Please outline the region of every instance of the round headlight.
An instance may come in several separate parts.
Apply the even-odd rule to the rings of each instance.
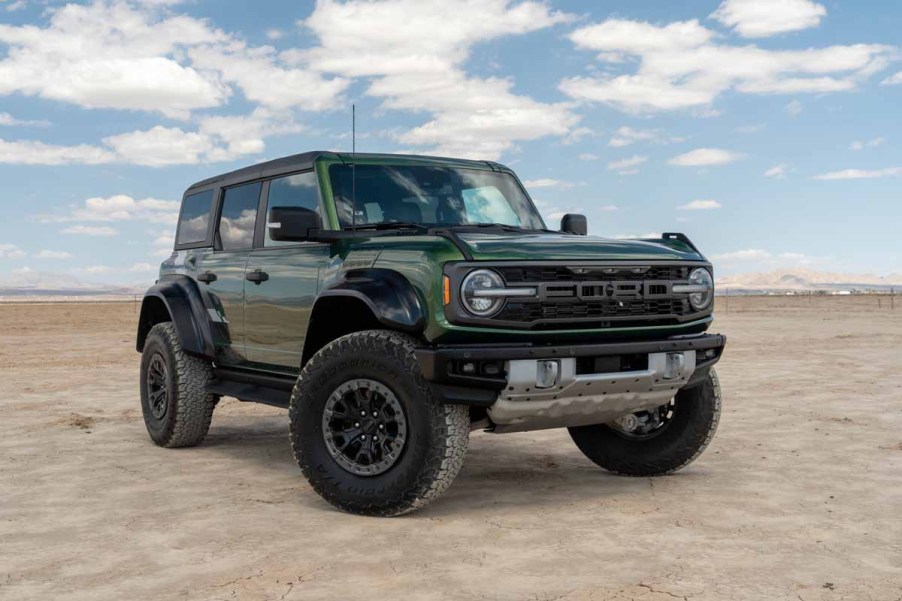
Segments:
[[[461,297],[464,307],[471,313],[477,316],[484,317],[490,315],[499,310],[503,302],[503,298],[499,296],[482,296],[478,292],[493,289],[499,289],[504,287],[504,283],[501,277],[493,271],[483,269],[479,269],[468,274],[463,281],[461,287]]]
[[[709,306],[714,296],[714,283],[710,272],[704,268],[697,268],[690,273],[689,280],[689,284],[705,286],[708,290],[703,292],[694,292],[689,295],[689,301],[693,308],[697,310],[702,310]]]

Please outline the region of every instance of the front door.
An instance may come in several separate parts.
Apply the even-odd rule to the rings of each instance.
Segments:
[[[261,183],[257,182],[225,189],[223,193],[223,198],[214,238],[214,249],[204,251],[197,259],[197,279],[204,295],[217,353],[217,363],[224,365],[240,365],[246,362],[244,290],[246,265],[253,245],[256,217],[260,199]]]
[[[296,374],[300,368],[305,337],[311,311],[318,292],[319,271],[329,258],[329,244],[310,242],[280,242],[271,239],[265,220],[260,227],[258,248],[251,253],[246,269],[248,280],[245,286],[245,323],[247,359],[257,368]],[[263,214],[267,220],[271,207],[300,207],[321,213],[315,173],[311,171],[273,179],[268,184],[268,192]]]

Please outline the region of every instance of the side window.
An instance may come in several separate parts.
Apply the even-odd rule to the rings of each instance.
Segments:
[[[267,222],[270,209],[274,207],[287,207],[302,208],[320,214],[319,199],[315,173],[312,171],[278,178],[270,181],[267,209]],[[294,242],[275,241],[270,238],[270,232],[267,227],[263,246],[269,247],[290,244],[297,244]]]
[[[177,245],[202,243],[206,241],[209,222],[209,218],[213,196],[212,189],[187,196],[183,200],[178,229]]]
[[[253,245],[254,232],[262,183],[257,182],[229,188],[225,190],[219,224],[219,234],[223,250],[250,249]]]

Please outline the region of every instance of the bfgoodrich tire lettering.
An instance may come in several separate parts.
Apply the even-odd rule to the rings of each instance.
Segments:
[[[719,383],[715,371],[711,369],[708,378],[698,386],[681,390],[677,393],[673,419],[659,435],[645,439],[633,439],[620,433],[615,429],[604,424],[569,428],[570,435],[578,447],[589,459],[606,470],[625,476],[654,476],[672,473],[688,465],[700,455],[712,440],[718,424],[721,410],[721,397]]]
[[[143,349],[140,373],[142,410],[146,427],[151,439],[159,446],[172,448],[194,446],[200,443],[207,433],[218,397],[207,392],[205,386],[212,376],[212,367],[208,361],[186,354],[180,343],[175,329],[171,322],[155,324],[149,332]],[[162,404],[153,404],[162,398]],[[156,380],[156,384],[151,384],[150,380]]]
[[[414,340],[408,336],[390,331],[372,330],[347,335],[332,342],[314,355],[301,372],[292,394],[290,406],[290,425],[291,443],[297,463],[315,491],[336,507],[357,514],[379,516],[395,516],[423,507],[447,489],[461,468],[467,446],[469,430],[469,415],[466,407],[441,404],[433,398],[414,355]],[[330,454],[323,436],[323,412],[330,395],[344,383],[355,378],[377,381],[390,389],[402,406],[407,425],[407,438],[400,456],[386,471],[375,475],[357,475],[340,466]]]

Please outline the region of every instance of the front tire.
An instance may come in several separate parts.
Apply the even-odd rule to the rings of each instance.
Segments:
[[[628,433],[614,425],[601,424],[569,428],[570,435],[580,450],[592,461],[608,471],[625,476],[657,476],[672,473],[687,466],[703,452],[715,434],[721,411],[721,394],[717,376],[712,367],[706,380],[697,386],[679,391],[671,404],[661,409],[670,414],[668,421],[647,433]]]
[[[201,442],[207,434],[218,397],[206,391],[205,386],[212,377],[212,365],[207,361],[187,354],[182,347],[172,322],[155,324],[148,334],[142,353],[140,373],[142,413],[147,430],[151,438],[158,446],[171,448],[195,446]]]
[[[350,334],[333,341],[313,356],[301,372],[291,397],[289,417],[292,448],[299,467],[315,491],[335,507],[351,513],[374,516],[395,516],[421,508],[441,495],[450,485],[462,466],[469,436],[469,417],[467,407],[446,405],[434,399],[414,356],[414,339],[392,331],[371,330]]]

